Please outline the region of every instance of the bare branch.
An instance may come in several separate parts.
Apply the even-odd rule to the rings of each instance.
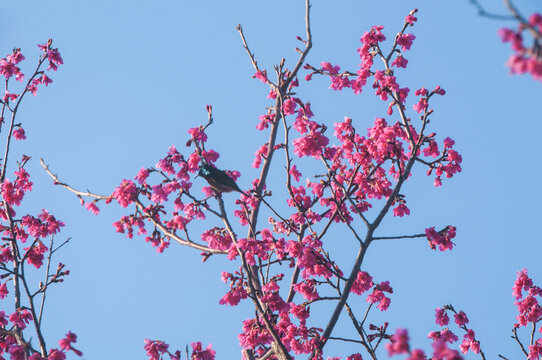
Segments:
[[[91,197],[89,198],[100,199],[105,200],[110,198],[110,196],[99,195],[92,193],[88,191],[86,192],[80,191],[76,189],[65,183],[61,182],[58,178],[58,176],[52,173],[49,168],[44,162],[43,158],[40,158],[40,164],[53,180],[55,185],[58,185],[65,188],[75,194],[80,196]]]

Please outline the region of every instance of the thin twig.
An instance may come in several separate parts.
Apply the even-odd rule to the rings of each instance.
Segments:
[[[351,339],[344,338],[338,337],[334,337],[332,336],[328,338],[331,340],[335,340],[347,342],[351,342],[361,344],[363,345],[364,343],[363,341]]]
[[[478,15],[484,17],[497,20],[514,20],[514,17],[509,15],[504,15],[491,13],[486,11],[484,7],[477,1],[479,0],[470,0],[470,2],[478,11]]]
[[[305,3],[306,12],[305,17],[306,38],[307,38],[305,42],[306,46],[293,70],[285,81],[283,85],[286,89],[291,81],[296,77],[299,70],[303,64],[307,55],[312,47],[312,37],[310,23],[310,10],[311,6],[309,0],[306,0]]]
[[[374,237],[373,240],[388,240],[394,239],[413,238],[419,238],[428,236],[424,233],[421,234],[411,235],[396,236],[378,237]]]
[[[370,342],[367,341],[365,336],[365,332],[363,328],[363,323],[360,323],[355,316],[350,306],[346,302],[345,306],[347,311],[347,313],[351,319],[354,326],[359,335],[362,340],[360,342],[365,348],[367,352],[368,352],[372,359],[377,360],[376,355],[372,346]],[[367,316],[367,312],[366,311],[365,317]],[[370,304],[369,309],[370,307],[373,304]]]
[[[45,279],[44,278],[42,296],[38,317],[38,323],[41,324],[42,315],[43,315],[44,306],[46,295],[47,287],[50,271],[51,260],[53,252],[54,238],[54,236],[51,236],[50,246],[49,249],[50,249],[49,253],[47,257],[47,261]]]
[[[519,345],[524,354],[528,357],[529,354],[528,353],[525,349],[518,336],[517,332],[517,328],[514,327],[512,330],[513,334],[512,338],[516,340],[516,341]]]

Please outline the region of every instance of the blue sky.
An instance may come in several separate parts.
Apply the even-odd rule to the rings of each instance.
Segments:
[[[239,185],[246,188],[258,172],[250,167],[255,152],[267,136],[255,130],[259,115],[266,113],[268,89],[255,79],[235,26],[241,22],[248,42],[260,65],[270,72],[283,56],[291,67],[297,58],[295,35],[304,35],[303,1],[100,1],[93,2],[60,0],[53,2],[30,1],[5,3],[1,16],[0,48],[2,56],[19,46],[27,58],[23,70],[28,73],[38,55],[37,45],[52,36],[66,63],[53,76],[53,84],[25,102],[18,116],[29,138],[13,151],[34,156],[28,169],[36,186],[24,206],[34,213],[45,207],[67,224],[60,238],[73,238],[58,258],[72,271],[70,278],[49,292],[45,320],[48,343],[52,346],[69,330],[75,332],[85,359],[144,359],[143,338],[162,339],[180,350],[192,341],[212,342],[220,360],[239,357],[238,335],[242,320],[250,315],[249,303],[234,309],[217,304],[227,288],[220,280],[220,272],[234,267],[224,258],[215,257],[203,264],[197,251],[173,245],[163,254],[158,254],[141,238],[127,239],[115,233],[111,224],[124,213],[116,204],[103,208],[98,218],[84,209],[73,195],[53,185],[38,165],[43,156],[54,172],[73,186],[107,195],[125,178],[132,178],[141,167],[154,166],[172,144],[183,150],[188,129],[206,121],[205,104],[212,104],[216,122],[209,130],[209,144],[221,154],[219,166],[240,171]],[[463,159],[463,172],[436,189],[419,168],[404,189],[412,215],[402,219],[387,218],[378,236],[421,232],[427,226],[457,225],[456,248],[450,253],[432,252],[424,240],[407,240],[373,243],[363,266],[378,281],[389,280],[395,291],[389,311],[383,314],[372,313],[374,321],[389,320],[392,328],[409,328],[412,346],[429,349],[428,331],[435,330],[434,308],[450,303],[466,312],[489,359],[500,354],[517,359],[517,347],[509,337],[515,315],[511,290],[516,272],[526,266],[537,284],[542,283],[539,195],[540,102],[541,84],[526,76],[510,76],[504,64],[511,51],[495,34],[506,23],[480,18],[467,0],[450,2],[400,0],[373,2],[353,1],[314,2],[312,9],[314,47],[307,60],[312,64],[328,61],[355,70],[360,36],[373,25],[385,25],[384,34],[393,39],[410,9],[419,8],[417,25],[411,30],[417,37],[407,56],[410,66],[397,74],[400,85],[412,88],[442,86],[448,94],[433,101],[432,130],[454,139]],[[328,79],[321,78],[301,88],[298,96],[311,103],[317,121],[336,122],[349,115],[360,129],[370,127],[375,117],[386,117],[386,105],[366,90],[362,96],[328,90]],[[348,272],[354,240],[335,250]],[[525,14],[541,10],[535,1],[516,2]],[[347,356],[352,347],[337,344],[328,355]],[[351,334],[350,321],[341,321],[336,335]],[[503,5],[485,1],[489,9],[503,14]],[[232,209],[235,195],[227,195],[227,204]],[[281,188],[283,184],[277,175],[274,186]],[[364,296],[356,305],[365,307]]]

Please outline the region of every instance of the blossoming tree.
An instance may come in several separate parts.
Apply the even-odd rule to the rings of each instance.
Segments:
[[[61,349],[48,346],[44,332],[43,313],[47,292],[51,286],[61,282],[69,273],[64,264],[59,262],[55,269],[53,255],[70,240],[64,240],[59,244],[54,242],[54,237],[65,224],[43,209],[36,216],[31,213],[17,214],[27,192],[31,191],[33,184],[25,167],[31,157],[24,155],[16,161],[8,162],[13,140],[19,141],[26,139],[24,128],[17,121],[18,110],[27,94],[37,95],[38,88],[52,83],[52,79],[47,75],[51,70],[55,71],[64,62],[57,49],[52,47],[52,39],[39,47],[42,52],[36,67],[27,80],[19,65],[25,58],[19,49],[14,49],[12,53],[0,60],[0,73],[5,80],[4,94],[1,101],[0,129],[4,134],[4,154],[2,160],[0,177],[2,200],[0,207],[2,238],[0,249],[0,294],[4,310],[0,310],[0,358],[40,360],[45,359],[58,360],[65,359],[67,352],[71,351],[80,356],[81,352],[72,346],[77,336],[71,332],[58,342]],[[37,338],[37,343],[31,343],[27,327],[32,329]],[[9,304],[8,299],[12,302],[10,312],[4,305]],[[36,285],[35,276],[40,276],[42,280]],[[13,84],[13,80],[24,84],[20,87]],[[12,283],[12,290],[8,290],[8,282]],[[34,275],[31,266],[39,274]]]

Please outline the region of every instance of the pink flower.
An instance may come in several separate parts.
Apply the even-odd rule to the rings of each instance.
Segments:
[[[42,208],[42,212],[36,218],[32,216],[28,215],[23,216],[21,223],[27,228],[29,234],[34,237],[38,238],[44,238],[50,235],[53,235],[60,232],[60,227],[66,226],[63,222],[58,220],[46,210]]]
[[[4,311],[2,310],[0,310],[0,326],[5,326],[3,327],[7,326],[8,322],[7,318],[6,320],[6,315]]]
[[[289,312],[296,317],[302,322],[305,323],[306,319],[309,317],[310,313],[310,307],[301,305],[297,305],[292,303],[290,303],[290,308]]]
[[[480,353],[480,346],[479,342],[475,338],[475,334],[473,330],[469,329],[467,333],[464,335],[464,339],[460,345],[460,349],[463,354],[465,354],[468,352],[469,348],[473,353],[478,354]]]
[[[339,91],[346,87],[347,88],[351,86],[351,83],[347,75],[342,75],[344,76],[330,76],[331,80],[331,83],[330,88],[336,91]]]
[[[14,185],[8,178],[5,178],[3,183],[0,186],[0,191],[4,200],[10,205],[19,206],[24,196],[25,192],[23,189],[17,186],[17,181]]]
[[[289,98],[284,101],[283,108],[284,115],[290,115],[295,113],[295,109],[297,105],[297,103],[291,98]]]
[[[290,170],[290,175],[292,175],[297,182],[299,182],[302,175],[297,169],[296,165],[293,165]]]
[[[359,271],[361,272],[358,272],[357,276],[352,286],[352,292],[360,296],[363,292],[367,291],[372,288],[373,284],[372,278],[368,273],[364,271]]]
[[[416,37],[413,34],[409,33],[407,34],[402,34],[397,37],[397,44],[402,47],[402,51],[404,51],[409,50],[412,44]]]
[[[363,360],[362,356],[360,355],[362,354],[357,353],[355,354],[351,354],[353,355],[348,356],[346,360]]]
[[[307,300],[314,300],[320,297],[319,296],[319,295],[315,288],[316,282],[310,279],[294,285],[294,290],[302,295]]]
[[[322,70],[327,72],[332,75],[336,74],[340,71],[340,67],[338,66],[333,66],[331,63],[327,62],[321,62]]]
[[[12,254],[10,249],[9,246],[4,245],[4,247],[1,247],[0,250],[0,263],[5,263],[13,260]]]
[[[201,127],[197,128],[191,128],[187,131],[191,135],[192,139],[201,142],[206,142],[207,140],[207,135],[204,133],[203,128],[204,127]]]
[[[533,345],[529,345],[528,349],[529,353],[527,359],[530,360],[535,360],[539,359],[542,355],[542,338],[540,338],[536,340],[536,341]]]
[[[13,63],[9,61],[6,61],[6,59],[0,59],[0,75],[2,75],[7,79],[11,78],[9,77],[15,76],[17,81],[22,81],[24,76],[20,71],[20,69]]]
[[[269,124],[272,124],[274,120],[275,116],[275,114],[265,114],[267,115],[263,115],[259,116],[260,123],[256,126],[257,129],[261,131],[269,127]]]
[[[251,165],[255,168],[259,168],[262,162],[262,159],[267,159],[268,147],[267,143],[265,144],[264,144],[256,151],[255,156],[256,156],[254,161]]]
[[[513,294],[516,300],[518,300],[522,298],[522,289],[526,291],[528,291],[533,285],[532,279],[528,277],[526,268],[525,268],[520,271],[517,272],[517,277],[514,283],[513,292]]]
[[[463,360],[463,359],[460,354],[456,350],[452,350],[448,348],[446,342],[442,341],[435,341],[433,344],[433,348],[434,350],[433,355],[433,359],[436,360]]]
[[[418,103],[414,105],[413,104],[413,109],[418,113],[420,113],[426,110],[427,110],[428,105],[427,98],[425,97],[421,97]]]
[[[367,300],[368,303],[378,303],[377,308],[382,311],[386,311],[391,303],[391,299],[385,296],[384,292],[393,293],[392,289],[389,285],[389,281],[385,281],[375,286],[372,293],[368,295]]]
[[[408,60],[405,58],[400,54],[399,54],[392,63],[392,66],[394,66],[398,68],[406,68],[408,63]]]
[[[37,86],[36,86],[32,84],[30,84],[27,88],[28,91],[32,93],[33,96],[37,96],[37,90],[38,90]]]
[[[469,321],[466,315],[463,311],[458,312],[460,313],[454,314],[454,318],[455,322],[458,326],[462,326],[467,324]]]
[[[58,50],[59,49],[54,49],[49,47],[49,49],[45,52],[47,53],[47,57],[50,61],[49,65],[48,70],[52,69],[56,72],[58,65],[59,65],[63,64],[63,60]],[[49,40],[50,43],[52,43],[52,40]]]
[[[542,25],[542,15],[539,13],[534,13],[529,16],[528,21],[530,25],[535,26]],[[24,57],[23,58],[24,60]]]
[[[170,175],[175,173],[171,159],[168,157],[164,158],[166,159],[160,159],[158,163],[157,162],[156,167],[158,170],[162,170],[165,173]]]
[[[434,158],[438,157],[440,154],[440,152],[438,148],[438,144],[433,140],[431,140],[428,145],[423,151],[424,156],[431,156]]]
[[[438,309],[437,307],[435,316],[436,320],[435,320],[437,325],[442,326],[447,326],[449,323],[449,318],[445,309],[439,308]]]
[[[277,95],[276,90],[270,90],[270,92],[268,94],[267,98],[270,99],[276,99],[277,97]]]
[[[43,72],[41,79],[40,79],[42,84],[43,83],[46,87],[47,86],[54,81],[50,78],[44,73]]]
[[[10,93],[10,92],[6,90],[5,95],[3,97],[4,102],[15,101],[18,97],[19,96],[18,94]]]
[[[435,250],[438,245],[440,251],[451,250],[455,244],[450,240],[456,236],[456,228],[453,226],[448,226],[442,232],[437,232],[434,227],[429,228],[425,229],[425,232],[431,249]]]
[[[264,71],[258,70],[256,74],[252,77],[259,79],[261,82],[266,83],[268,82],[267,73],[265,69]]]
[[[31,355],[28,359],[29,360],[46,360],[46,359],[42,357],[39,353],[35,353]]]
[[[445,148],[452,148],[454,146],[455,142],[455,141],[448,137],[447,136],[444,140],[444,144]]]
[[[160,185],[154,185],[152,186],[152,190],[151,201],[152,201],[156,203],[162,203],[167,202],[168,198],[168,194],[164,191],[164,188]]]
[[[10,359],[13,360],[24,360],[25,358],[25,354],[24,347],[20,345],[12,344],[14,345],[10,345],[8,351],[10,355]]]
[[[153,341],[149,339],[144,339],[145,344],[143,349],[147,351],[147,355],[149,358],[149,360],[161,360],[162,358],[162,354],[166,353],[168,349],[169,345],[160,340],[155,340]]]
[[[37,268],[39,268],[43,265],[44,253],[48,251],[48,249],[42,242],[38,240],[35,245],[32,246],[23,250],[27,251],[26,255],[27,261],[27,262]]]
[[[77,337],[76,334],[75,334],[70,331],[63,339],[59,340],[59,344],[60,348],[64,351],[67,351],[72,350],[76,355],[81,356],[82,356],[82,352],[72,347],[72,343],[74,343],[77,341]]]
[[[96,215],[98,215],[100,211],[98,207],[97,207],[95,202],[89,202],[85,204],[85,208],[92,213]]]
[[[66,358],[66,356],[64,352],[60,351],[57,349],[51,349],[47,358],[47,360],[65,360]]]
[[[20,51],[20,49],[16,49],[13,53],[6,56],[6,60],[13,64],[17,65],[19,63],[24,60],[25,60],[25,58]]]
[[[531,322],[536,323],[542,316],[542,308],[535,297],[536,296],[530,295],[527,296],[522,300],[515,302],[519,313],[517,317],[516,317],[520,326],[525,326]],[[529,290],[530,294],[533,289],[539,290],[534,293],[539,295],[540,291],[539,287],[534,287]]]
[[[263,345],[270,344],[273,340],[272,336],[268,334],[266,330],[264,325],[262,326],[260,321],[256,321],[255,319],[243,320],[242,332],[238,335],[239,341],[241,346],[246,349],[253,348]]]
[[[293,140],[294,152],[300,157],[307,156],[311,156],[317,158],[322,154],[323,150],[329,143],[329,139],[325,136],[319,131],[316,131],[302,137]]]
[[[220,250],[226,250],[230,248],[232,244],[232,240],[228,233],[220,231],[221,230],[217,228],[213,228],[213,229],[203,232],[201,236],[202,241],[207,242],[209,247]]]
[[[406,329],[397,329],[394,335],[391,335],[391,343],[386,343],[386,348],[388,351],[388,355],[391,356],[399,354],[408,353],[409,351],[409,346],[408,342],[409,340],[408,333]]]
[[[408,207],[403,203],[402,203],[397,206],[397,207],[393,209],[393,215],[396,216],[402,217],[405,215],[410,215],[410,211]]]
[[[193,342],[192,344],[191,342],[192,349],[193,349],[191,357],[192,360],[214,360],[216,352],[212,349],[212,344],[208,344],[206,350],[202,350],[202,346],[201,342]]]
[[[419,349],[415,349],[411,351],[410,356],[405,360],[426,360],[426,356],[423,350]]]
[[[417,19],[414,15],[418,10],[419,9],[415,9],[411,11],[409,15],[405,17],[405,23],[407,23],[412,26],[413,26]]]
[[[430,332],[427,337],[431,338],[435,341],[447,342],[452,343],[458,341],[458,337],[452,332],[447,328],[446,328],[442,331]]]
[[[9,293],[6,283],[2,283],[4,284],[0,284],[0,299],[4,299]]]
[[[33,319],[33,317],[31,313],[27,310],[26,309],[21,311],[20,309],[16,312],[12,313],[9,317],[9,321],[20,328],[20,329],[24,329],[26,328],[26,324],[29,324]]]
[[[231,276],[232,283],[230,285],[230,290],[219,300],[219,304],[224,305],[237,306],[241,300],[248,298],[248,294],[244,287],[239,283],[238,278]],[[224,279],[224,274],[222,279],[227,281],[227,279]]]
[[[13,131],[13,135],[16,140],[22,140],[26,139],[26,137],[24,129],[21,127],[20,127]]]
[[[130,180],[123,179],[119,187],[116,188],[112,195],[118,202],[124,209],[129,205],[136,200],[136,187],[134,183]]]

